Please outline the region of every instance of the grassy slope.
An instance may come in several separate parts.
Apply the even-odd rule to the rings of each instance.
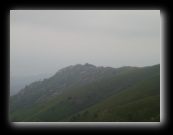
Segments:
[[[153,66],[155,67],[150,67],[132,70],[133,71],[124,72],[118,76],[107,79],[100,81],[95,82],[88,85],[75,88],[66,91],[61,95],[59,95],[47,102],[43,102],[40,104],[36,104],[31,107],[27,108],[27,107],[23,108],[19,111],[14,111],[16,112],[11,113],[11,121],[128,121],[128,119],[123,116],[128,116],[130,121],[152,121],[159,120],[159,113],[158,109],[159,101],[159,89],[160,91],[159,84],[159,66]],[[137,119],[135,112],[140,112],[141,116],[150,111],[147,108],[147,103],[151,111],[150,103],[157,105],[156,114],[148,117],[147,118],[143,117]],[[139,108],[141,107],[136,104],[142,104],[146,105],[143,111]],[[147,80],[148,76],[156,76]],[[147,79],[142,83],[140,82],[144,79]],[[128,110],[133,110],[130,112],[126,111]],[[88,113],[86,110],[87,107]]]
[[[160,79],[159,75],[156,75],[144,81],[135,87],[129,88],[116,94],[115,94],[101,102],[76,114],[70,117],[63,120],[61,121],[94,121],[99,122],[103,121],[108,122],[112,121],[119,122],[117,121],[124,122],[128,122],[132,121],[136,122],[141,121],[139,122],[152,121],[160,121],[160,88],[159,83],[160,85]],[[87,113],[88,111],[87,115],[83,115]]]

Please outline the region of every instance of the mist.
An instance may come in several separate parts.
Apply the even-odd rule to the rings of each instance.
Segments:
[[[21,77],[32,76],[43,74],[54,74],[60,69],[70,65],[90,63],[96,66],[101,66],[120,67],[125,65],[128,66],[140,66],[138,67],[148,66],[160,63],[160,10],[84,10],[11,10],[10,13],[10,76],[17,76]]]

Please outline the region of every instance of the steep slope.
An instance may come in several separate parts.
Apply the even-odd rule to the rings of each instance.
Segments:
[[[36,100],[31,105],[31,101],[27,100],[28,102],[23,103],[23,98],[19,95],[13,97],[10,102],[10,120],[13,121],[78,121],[82,120],[83,121],[88,121],[85,119],[81,119],[80,117],[77,119],[72,119],[74,118],[83,112],[80,112],[95,105],[97,106],[99,103],[104,102],[111,97],[129,89],[133,89],[139,85],[144,81],[154,76],[159,76],[160,72],[160,65],[150,66],[152,67],[139,68],[135,68],[125,67],[117,69],[109,68],[109,70],[102,67],[107,73],[101,77],[96,75],[102,71],[95,70],[97,69],[91,65],[86,65],[94,69],[97,74],[95,75],[97,79],[94,79],[94,81],[89,81],[86,83],[82,83],[78,84],[82,78],[77,81],[76,85],[72,85],[76,82],[74,81],[71,85],[71,87],[66,87],[61,94],[57,94],[52,97],[42,101]],[[69,68],[67,68],[62,70],[52,77],[49,81],[53,78],[57,78],[57,74],[65,73],[61,75],[62,79],[63,79],[62,75],[68,76],[69,72]],[[77,70],[76,67],[72,67],[74,72],[76,70],[76,74],[78,74],[79,69]],[[120,100],[124,101],[123,98],[127,98],[128,96],[126,93],[126,96],[122,96],[122,100],[120,97]],[[132,90],[128,93],[133,93],[128,95],[134,95],[136,93]],[[135,95],[140,99],[142,99],[139,95]],[[117,103],[112,100],[111,102],[112,104]],[[95,78],[91,75],[90,71],[90,78]],[[87,111],[83,114],[87,116]],[[158,83],[153,86],[159,86]],[[100,121],[105,121],[108,119],[104,119]],[[101,118],[97,119],[99,122]],[[146,86],[150,86],[147,83]],[[138,94],[138,88],[136,91]],[[76,66],[81,66],[80,64]],[[116,97],[113,99],[117,99]],[[134,100],[133,98],[130,100]],[[86,119],[90,120],[89,118]],[[148,96],[145,97],[148,98]],[[74,77],[76,80],[75,76]]]
[[[42,74],[34,76],[28,76],[24,77],[12,76],[10,74],[10,96],[12,96],[16,94],[27,85],[31,83],[32,82],[34,82],[38,80],[42,80],[43,79],[51,76],[51,74],[47,74],[49,73],[45,74]]]
[[[63,121],[75,121],[82,122],[80,121],[97,122],[151,122],[156,122],[160,121],[160,77],[159,75],[155,75],[145,80],[140,83],[139,84],[114,94],[108,98],[90,107],[67,118],[62,120]]]
[[[37,81],[29,85],[28,85],[23,89],[16,95],[15,95],[10,98],[12,106],[18,106],[16,107],[20,108],[24,106],[26,106],[27,107],[34,104],[39,103],[61,94],[66,90],[71,88],[77,86],[90,83],[103,78],[107,78],[125,71],[135,69],[131,67],[120,68],[116,68],[118,69],[107,67],[97,67],[90,64],[88,64],[82,65],[78,64],[76,65],[67,67],[58,71],[55,75],[49,78],[42,81]],[[14,108],[12,107],[12,111],[15,107]]]

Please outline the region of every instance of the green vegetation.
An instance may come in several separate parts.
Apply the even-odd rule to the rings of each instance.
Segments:
[[[132,87],[120,92],[113,95],[101,102],[95,105],[88,108],[87,109],[88,112],[90,112],[90,115],[86,117],[78,117],[75,121],[88,121],[103,122],[101,121],[108,122],[120,122],[118,121],[125,122],[132,122],[132,121],[136,122],[143,121],[143,122],[148,121],[160,121],[160,101],[159,90],[160,92],[159,85],[159,76],[155,76],[144,81],[138,85],[134,87]],[[71,119],[72,115],[71,117],[65,119],[62,121],[74,121],[74,120]],[[83,114],[86,110],[79,112],[79,114]]]
[[[10,99],[10,120],[16,122],[14,121],[19,121],[46,122],[67,121],[84,122],[129,122],[131,121],[136,122],[144,122],[148,121],[151,122],[160,121],[160,65],[151,66],[142,68],[132,67],[124,67],[114,70],[111,68],[97,68],[87,64],[87,68],[82,67],[78,65],[78,66],[67,72],[68,68],[64,69],[66,71],[66,75],[63,74],[58,76],[56,75],[49,79],[34,83],[26,89],[20,92],[15,96]],[[66,79],[67,81],[66,86],[62,85],[65,87],[61,94],[54,94],[52,97],[51,95],[50,87],[52,91],[57,88],[60,88],[60,84],[64,82],[62,76],[67,76],[64,78],[68,78],[68,76],[72,71],[75,72],[74,75],[69,77],[71,79]],[[90,77],[90,80],[80,82],[81,76],[75,77],[79,74],[78,70],[82,68],[89,73],[85,74],[86,78]],[[95,74],[94,77],[92,75],[94,71],[101,74],[103,70],[107,72],[102,77]],[[49,96],[45,98],[45,92]],[[60,83],[55,83],[57,79]],[[49,90],[45,89],[49,86]],[[81,72],[85,73],[82,69]]]

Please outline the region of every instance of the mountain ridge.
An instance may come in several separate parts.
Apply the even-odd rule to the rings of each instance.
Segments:
[[[85,65],[77,64],[78,65],[69,66],[58,71],[50,78],[35,82],[31,84],[26,88],[22,89],[17,95],[10,97],[10,119],[13,121],[60,121],[67,117],[74,115],[74,114],[92,106],[110,97],[110,96],[128,89],[141,84],[145,80],[149,79],[153,76],[157,76],[160,75],[160,64],[152,66],[144,67],[122,67],[118,68],[104,67],[97,67],[93,65],[86,63]],[[39,116],[39,120],[35,118]],[[61,107],[61,111],[59,110]]]
[[[56,74],[49,78],[45,79],[44,79],[41,81],[36,81],[27,86],[20,91],[19,90],[18,95],[22,95],[22,96],[27,92],[29,88],[32,94],[33,92],[32,88],[33,89],[38,89],[38,88],[43,82],[44,86],[41,89],[42,92],[46,92],[47,95],[46,96],[55,94],[62,93],[63,90],[74,86],[75,85],[87,83],[97,80],[102,78],[109,77],[116,74],[116,72],[118,73],[123,71],[126,69],[130,69],[130,67],[115,68],[107,67],[97,67],[93,65],[87,63],[84,65],[78,64],[71,66],[69,66],[59,70]],[[55,86],[56,84],[56,87],[52,87],[50,86]],[[44,98],[44,96],[41,97]],[[118,71],[120,72],[117,72]]]

